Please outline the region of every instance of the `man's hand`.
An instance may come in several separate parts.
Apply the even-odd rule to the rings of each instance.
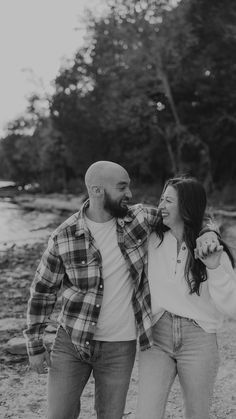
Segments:
[[[208,254],[208,256],[202,257],[196,256],[196,248],[195,251],[195,258],[198,258],[205,264],[208,269],[215,269],[220,265],[220,261],[223,250],[223,246],[219,245],[215,250],[213,253]]]
[[[199,258],[201,260],[215,252],[219,252],[220,250],[220,256],[222,252],[222,246],[220,246],[219,241],[217,235],[214,231],[210,231],[203,234],[199,237],[197,238],[196,243],[196,248],[194,252],[195,254],[195,259]]]
[[[50,355],[46,349],[45,352],[33,356],[29,356],[29,360],[30,366],[31,369],[39,374],[46,374],[47,372],[47,367],[51,366]]]

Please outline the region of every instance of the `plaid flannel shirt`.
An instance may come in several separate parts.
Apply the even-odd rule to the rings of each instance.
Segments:
[[[31,287],[31,296],[29,300],[27,316],[27,328],[24,332],[27,342],[28,354],[33,355],[44,352],[43,337],[44,331],[50,319],[59,291],[62,287],[62,307],[58,321],[65,329],[71,338],[72,342],[78,349],[89,354],[89,346],[94,334],[102,303],[104,285],[102,275],[102,264],[101,255],[90,232],[87,227],[84,217],[85,209],[88,205],[88,200],[82,207],[80,211],[73,215],[57,228],[50,237],[47,248],[42,257]],[[148,235],[154,230],[158,218],[157,209],[143,207],[140,203],[129,208],[128,214],[123,218],[118,218],[116,223],[118,244],[126,262],[129,266],[130,278],[134,287],[132,302],[139,333],[140,349],[149,348],[152,344],[152,335],[151,331],[152,323],[151,304],[149,286],[144,267],[147,261],[146,256]]]

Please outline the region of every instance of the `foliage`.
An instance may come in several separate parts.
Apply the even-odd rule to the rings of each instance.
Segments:
[[[137,181],[149,183],[162,182],[169,176],[182,172],[189,173],[198,177],[211,189],[214,184],[222,187],[225,182],[233,182],[236,177],[236,167],[234,161],[236,146],[235,134],[236,122],[235,112],[236,94],[234,87],[236,80],[236,66],[234,60],[236,37],[235,25],[236,5],[232,0],[208,2],[201,0],[182,0],[177,3],[169,0],[108,0],[109,7],[107,15],[97,19],[90,13],[87,17],[87,42],[61,70],[55,79],[55,92],[48,101],[48,112],[38,110],[41,99],[36,95],[32,96],[27,113],[20,121],[13,121],[9,128],[9,132],[0,145],[0,151],[3,163],[0,175],[23,181],[35,179],[47,190],[66,189],[71,179],[82,177],[86,169],[93,161],[109,159],[123,164]]]

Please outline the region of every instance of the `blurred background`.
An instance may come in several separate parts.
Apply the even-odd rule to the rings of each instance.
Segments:
[[[221,1],[187,0],[142,0],[66,1],[17,1],[1,2],[1,18],[5,23],[6,36],[1,36],[1,45],[8,57],[0,67],[7,69],[2,79],[6,96],[1,98],[3,113],[6,107],[14,109],[15,115],[3,124],[1,131],[0,150],[0,176],[2,180],[12,181],[23,188],[27,185],[44,193],[57,192],[80,193],[83,188],[83,177],[88,165],[97,160],[113,160],[125,166],[138,188],[142,188],[146,195],[155,193],[167,177],[180,173],[192,174],[204,183],[210,196],[225,204],[234,205],[236,190],[235,182],[236,176],[236,63],[235,59],[236,43],[236,3],[232,0]],[[21,89],[25,89],[25,107],[15,112],[15,104],[18,100],[13,71],[18,66],[21,73]],[[34,67],[30,69],[30,56],[34,62]],[[49,72],[51,76],[50,85],[47,79]]]

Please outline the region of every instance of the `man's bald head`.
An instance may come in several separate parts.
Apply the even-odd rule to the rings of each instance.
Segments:
[[[127,171],[120,165],[116,163],[109,161],[97,161],[90,166],[87,171],[85,175],[85,182],[88,192],[91,187],[94,186],[106,187],[107,183],[115,182],[120,178],[125,177],[129,177]]]
[[[89,207],[87,210],[87,216],[92,220],[102,222],[109,220],[112,217],[124,217],[128,211],[128,204],[132,196],[130,189],[130,179],[126,170],[118,164],[110,161],[99,161],[92,164],[88,169],[85,176],[85,183],[88,191],[89,199]]]

